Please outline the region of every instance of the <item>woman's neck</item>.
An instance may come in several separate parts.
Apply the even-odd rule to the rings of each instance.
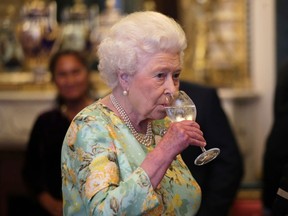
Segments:
[[[112,93],[119,104],[128,116],[133,126],[136,130],[137,132],[145,134],[147,129],[147,126],[149,121],[150,120],[141,118],[138,113],[136,114],[131,107],[129,107],[130,102],[127,100],[126,99],[127,96],[123,96],[119,91],[113,91]],[[113,104],[111,103],[110,96],[108,96],[104,98],[104,104],[106,105],[116,113],[121,118],[123,118]]]

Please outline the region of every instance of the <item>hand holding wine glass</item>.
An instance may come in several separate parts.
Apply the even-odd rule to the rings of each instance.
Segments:
[[[196,119],[197,111],[196,106],[190,97],[183,91],[179,91],[177,96],[172,101],[171,105],[166,107],[166,112],[171,121],[176,122],[182,121],[185,120],[194,120]],[[203,147],[200,147],[203,153],[201,154],[195,159],[194,164],[197,165],[203,165],[211,161],[217,157],[220,152],[220,148],[214,148],[207,150]]]

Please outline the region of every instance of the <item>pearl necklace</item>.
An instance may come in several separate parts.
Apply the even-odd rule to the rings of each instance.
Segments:
[[[110,99],[113,105],[118,112],[125,123],[130,130],[131,132],[138,142],[148,147],[152,144],[153,140],[152,123],[151,124],[150,120],[147,126],[147,130],[145,135],[138,133],[132,124],[129,117],[123,108],[116,99],[112,93],[110,96]]]

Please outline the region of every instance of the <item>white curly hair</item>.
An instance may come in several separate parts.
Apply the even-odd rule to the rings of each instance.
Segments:
[[[158,12],[150,11],[141,11],[129,14],[116,23],[110,30],[108,34],[98,47],[98,51],[99,63],[98,68],[100,75],[104,80],[108,86],[112,88],[112,89],[118,85],[118,80],[117,73],[121,71],[132,75],[137,72],[137,66],[143,57],[148,55],[152,55],[159,52],[179,53],[181,64],[183,61],[184,51],[187,46],[187,42],[185,34],[180,25],[173,19]]]

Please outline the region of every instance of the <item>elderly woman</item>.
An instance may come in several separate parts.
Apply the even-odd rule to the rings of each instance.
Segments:
[[[156,12],[135,12],[125,17],[113,26],[108,36],[101,43],[98,50],[99,60],[99,70],[103,78],[112,89],[112,93],[94,103],[83,110],[75,117],[66,135],[62,149],[62,185],[65,215],[192,215],[196,213],[200,205],[201,193],[199,186],[182,160],[179,154],[190,145],[206,146],[205,140],[199,126],[196,122],[188,120],[172,123],[166,118],[165,106],[169,105],[170,97],[178,92],[183,51],[186,47],[186,39],[183,30],[173,19]]]

